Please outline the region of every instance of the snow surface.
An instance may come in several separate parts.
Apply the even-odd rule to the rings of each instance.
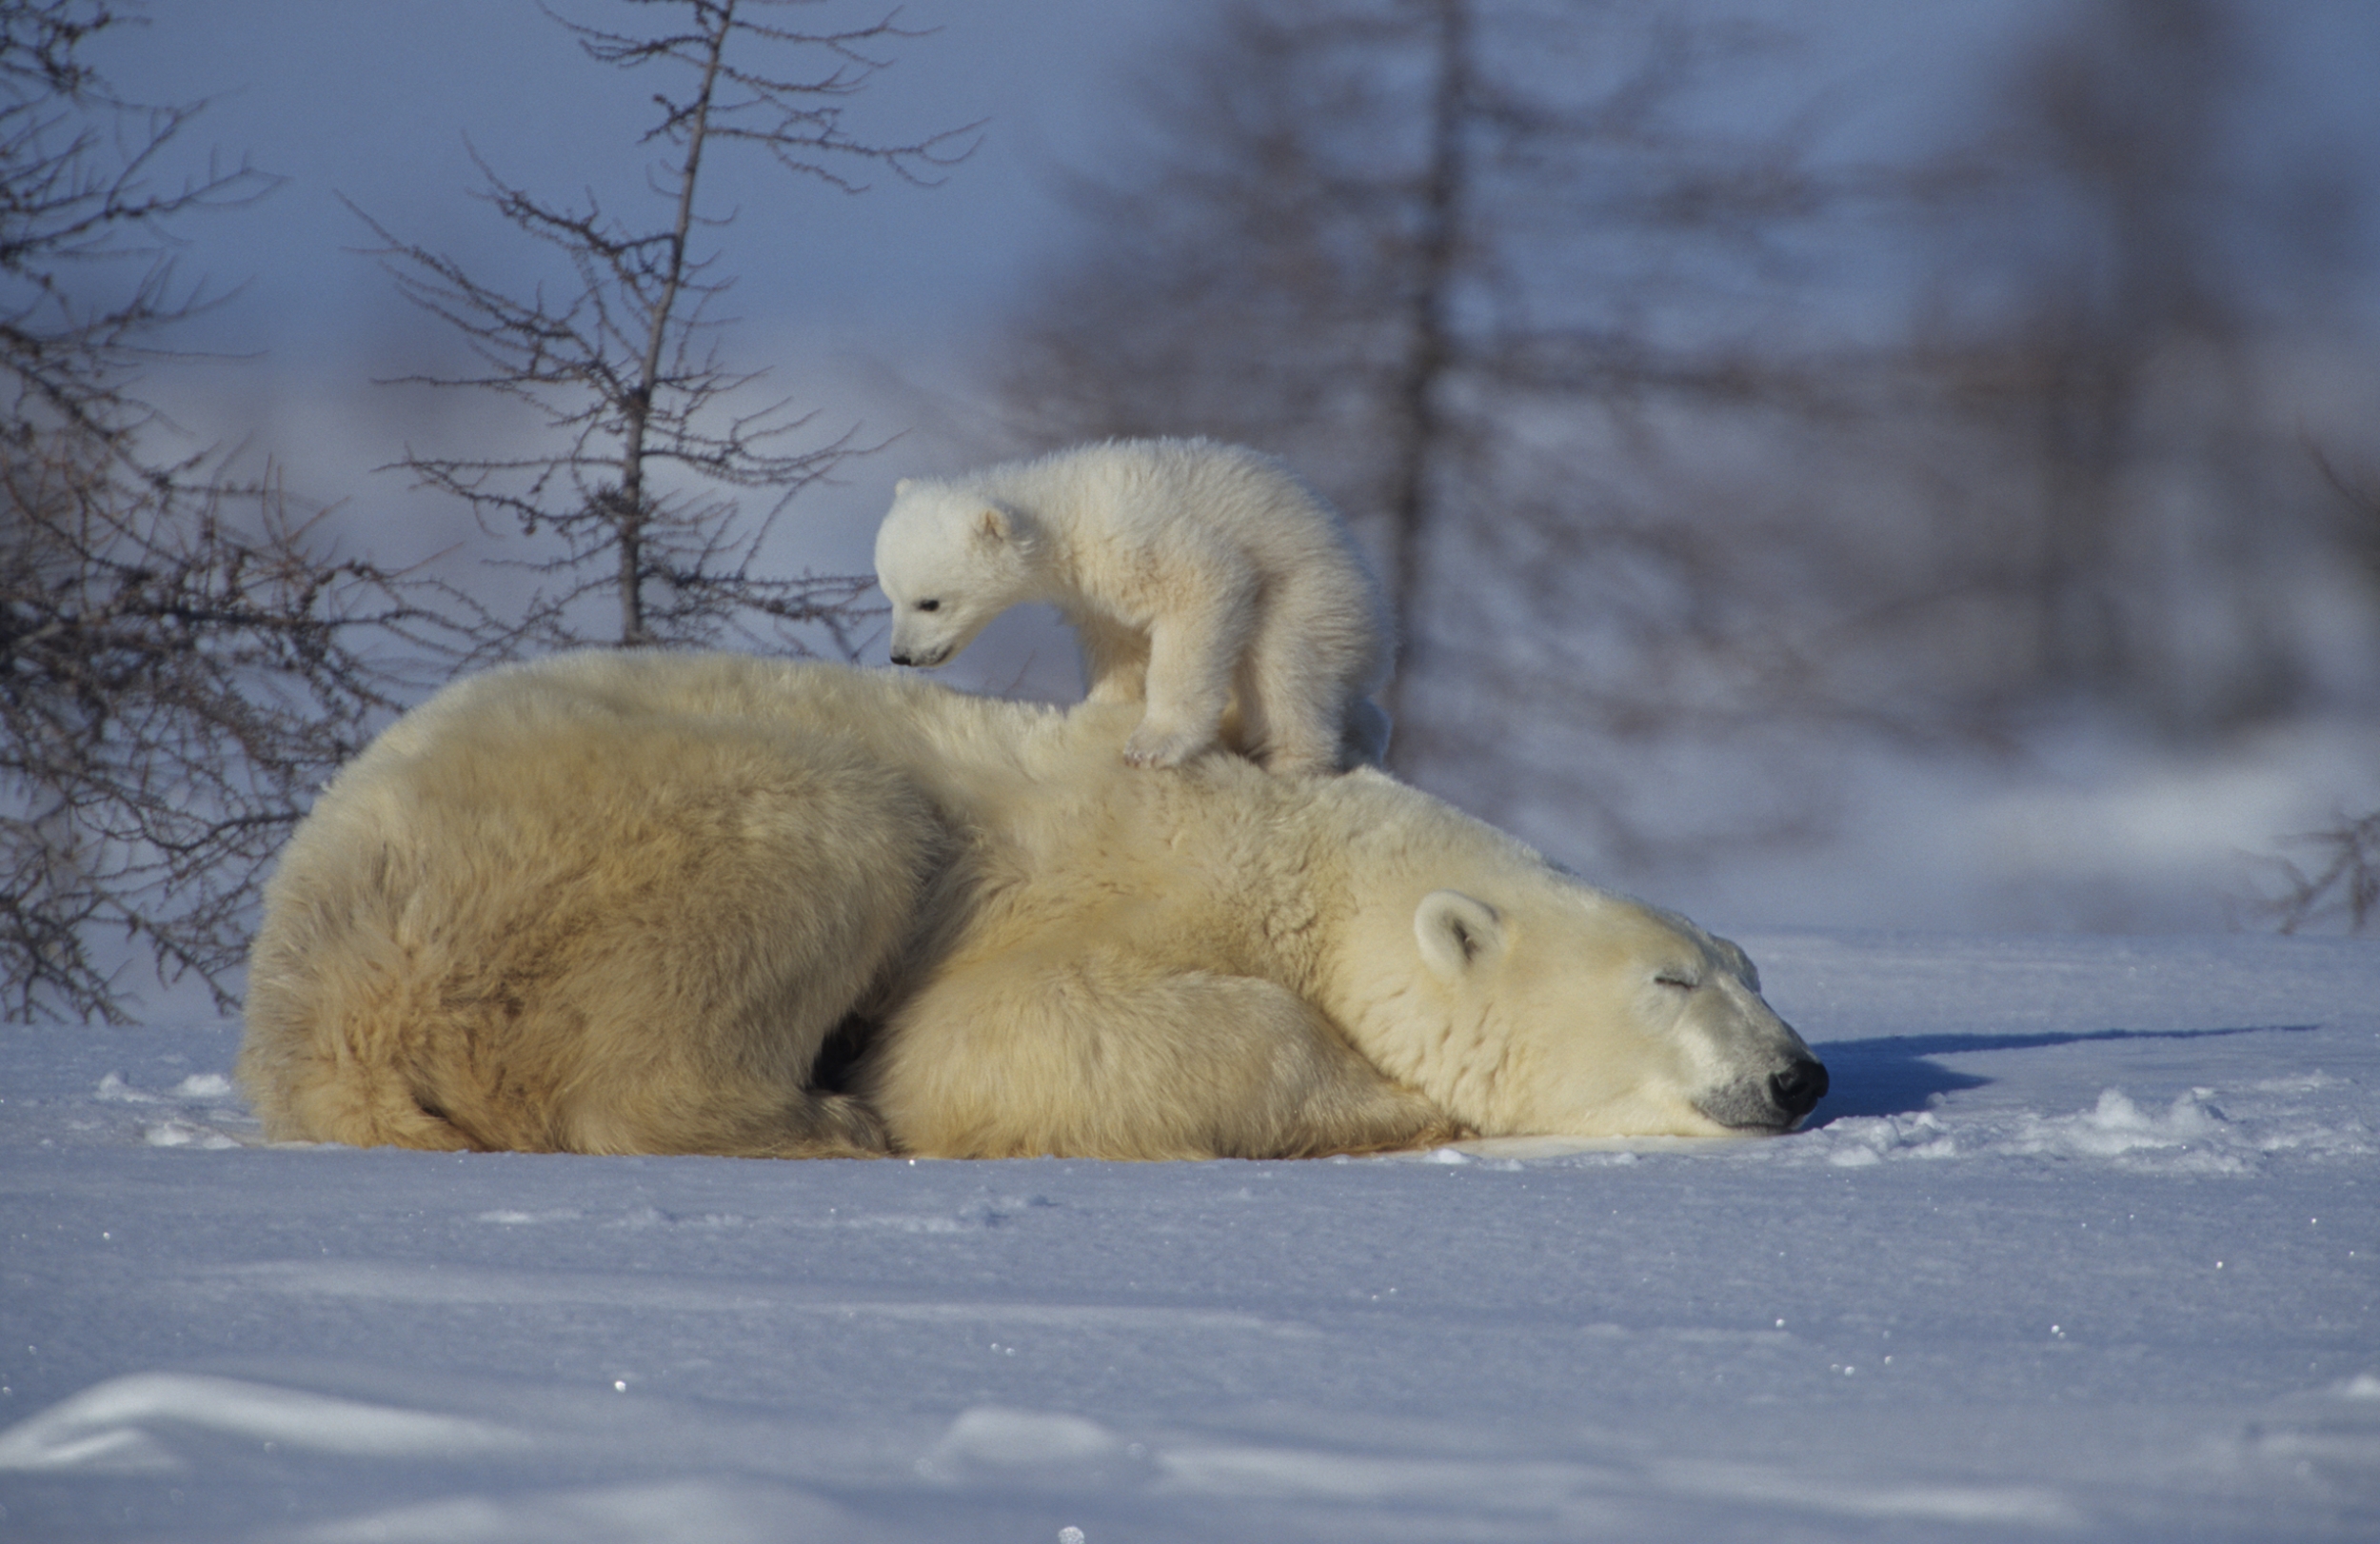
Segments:
[[[260,1145],[228,1080],[236,1025],[0,1031],[0,1539],[600,1542],[1427,1540],[2373,1539],[2380,1529],[2380,944],[2252,937],[2129,940],[1799,933],[1747,938],[1778,1007],[1821,1048],[1835,1082],[1811,1131],[1763,1142],[1489,1145],[1385,1158],[1293,1163],[817,1162],[416,1154]]]

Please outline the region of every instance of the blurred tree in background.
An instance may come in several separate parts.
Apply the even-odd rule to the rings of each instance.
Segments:
[[[2357,934],[2380,920],[2380,808],[2354,815],[2344,813],[2327,829],[2302,834],[2287,845],[2307,856],[2307,863],[2278,854],[2267,861],[2278,873],[2279,884],[2260,897],[2259,910],[2284,932],[2295,932],[2335,922]],[[2344,545],[2375,579],[2380,579],[2380,491],[2347,477],[2317,452],[2316,461],[2339,499],[2344,515]]]
[[[1795,134],[1714,128],[1696,105],[1768,45],[1757,33],[1638,22],[1632,13],[1526,0],[1296,0],[1226,6],[1203,48],[1145,85],[1149,130],[1138,173],[1081,191],[1101,242],[1053,276],[1012,347],[1001,395],[1031,439],[1050,445],[1100,434],[1207,433],[1280,452],[1343,505],[1380,558],[1401,634],[1392,764],[1425,782],[1460,776],[1475,804],[1551,788],[1619,845],[1639,830],[1601,748],[1654,729],[1736,727],[1809,680],[1744,595],[1787,579],[1740,564],[1748,509],[1716,521],[1676,519],[1661,473],[1682,418],[1738,406],[1822,412],[1820,364],[1762,333],[1796,267],[1794,239],[1865,196],[1857,175],[1815,172]]]
[[[2070,14],[2015,63],[1979,157],[1991,173],[1952,213],[1955,267],[1946,269],[1918,346],[2013,480],[1994,490],[1983,522],[2001,559],[1984,570],[2003,615],[1998,689],[2018,697],[2068,692],[2139,715],[2174,736],[2202,736],[2299,706],[2318,668],[2319,643],[2302,633],[2305,582],[2337,559],[2319,483],[2267,376],[2288,364],[2276,346],[2291,325],[2320,324],[2325,272],[2351,237],[2357,201],[2320,168],[2277,170],[2252,158],[2257,60],[2246,11],[2215,0],[2098,0]]]
[[[1982,130],[1954,149],[1897,159],[1845,150],[1831,115],[1779,89],[1792,40],[1674,9],[1527,0],[1282,0],[1231,4],[1139,92],[1146,112],[1134,166],[1081,189],[1090,240],[1050,277],[1003,349],[999,392],[1021,439],[1050,445],[1102,434],[1208,433],[1281,453],[1346,508],[1382,563],[1402,629],[1394,765],[1505,820],[1556,809],[1622,867],[1825,818],[1831,756],[1845,728],[1921,742],[2004,742],[2030,718],[2082,705],[2199,737],[2294,706],[2323,669],[2324,638],[2292,599],[2311,575],[2369,614],[2370,581],[2340,590],[2318,485],[2264,376],[2357,213],[2341,188],[2273,188],[2240,147],[2251,51],[2235,12],[2213,0],[2092,0],[2010,64]],[[1698,747],[1741,769],[1724,799],[1693,786]]]

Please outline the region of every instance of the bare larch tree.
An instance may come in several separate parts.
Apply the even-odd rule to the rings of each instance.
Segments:
[[[590,192],[581,204],[555,204],[504,179],[474,151],[486,182],[480,196],[518,231],[559,255],[567,276],[520,292],[479,278],[459,259],[400,240],[374,222],[381,258],[404,294],[464,339],[480,368],[405,377],[409,384],[492,393],[526,406],[540,437],[520,450],[453,456],[410,449],[401,465],[426,486],[466,501],[490,536],[548,537],[559,550],[515,563],[539,575],[539,589],[519,615],[482,642],[491,656],[606,639],[623,646],[742,639],[806,654],[819,629],[846,656],[872,580],[866,576],[768,577],[760,561],[771,526],[793,498],[856,450],[850,435],[803,444],[814,418],[751,398],[763,372],[734,369],[719,354],[717,304],[731,285],[702,240],[726,219],[704,213],[704,174],[721,150],[758,152],[792,175],[853,192],[869,168],[927,184],[972,148],[972,129],[950,129],[899,145],[876,142],[847,129],[843,107],[890,63],[884,50],[912,34],[889,15],[859,28],[809,31],[771,20],[812,0],[632,0],[660,14],[651,31],[628,33],[549,13],[595,64],[655,76],[654,119],[642,143],[664,150],[649,175],[650,213],[618,218]],[[770,505],[758,519],[744,519],[735,493],[761,490]],[[587,609],[607,600],[617,622],[596,625]]]
[[[1794,124],[1748,129],[1706,110],[1715,81],[1760,63],[1772,40],[1741,30],[1669,26],[1635,8],[1517,0],[1281,0],[1221,6],[1199,47],[1175,50],[1142,88],[1145,142],[1134,165],[1081,188],[1091,239],[1004,342],[1000,392],[1021,438],[1044,445],[1099,434],[1205,433],[1279,452],[1343,505],[1380,560],[1400,636],[1391,763],[1423,782],[1458,779],[1474,806],[1550,795],[1622,850],[1642,831],[1597,745],[1662,726],[1700,730],[1810,679],[1787,665],[1788,637],[1730,604],[1743,585],[1785,581],[1733,562],[1744,520],[1676,522],[1649,501],[1644,460],[1661,455],[1678,411],[1805,396],[1810,372],[1760,330],[1793,231],[1827,218],[1854,195],[1854,179],[1815,170]]]
[[[1979,478],[1975,577],[1996,596],[2001,615],[1990,637],[2006,692],[2092,705],[2180,741],[2202,741],[2304,705],[2320,645],[2307,637],[2301,598],[2309,572],[2338,565],[2325,491],[2310,471],[2284,395],[2290,336],[2338,327],[2325,276],[2360,215],[2355,190],[2327,185],[2324,168],[2256,159],[2253,121],[2261,114],[2257,11],[2230,0],[2095,0],[2067,9],[2014,57],[1999,82],[1997,112],[1972,155],[1990,173],[1947,212],[1959,240],[1945,263],[1941,313],[1927,323],[1917,346],[2003,475]]]
[[[120,1018],[129,1002],[126,976],[144,956],[165,981],[194,974],[228,1007],[262,872],[321,781],[358,747],[399,686],[372,650],[405,633],[435,646],[442,631],[403,577],[330,556],[270,477],[232,482],[218,456],[192,449],[137,393],[137,373],[207,297],[175,278],[173,227],[184,218],[248,204],[272,181],[241,163],[174,179],[164,169],[196,107],[146,108],[118,99],[86,61],[91,39],[124,23],[122,9],[91,0],[13,0],[0,6],[0,1013],[11,1019]]]
[[[1760,835],[1791,836],[1829,818],[1848,743],[2018,745],[2031,723],[2078,704],[2203,736],[2289,705],[2311,647],[2287,604],[2292,577],[2330,553],[2307,515],[2319,491],[2275,435],[2259,373],[2286,295],[2315,305],[2307,223],[2270,218],[2272,186],[2236,130],[2252,82],[2244,9],[2217,0],[2101,0],[2069,9],[1985,81],[1980,114],[1922,153],[1841,134],[1795,42],[1708,9],[1544,0],[1236,0],[1139,88],[1142,137],[1082,190],[1085,238],[1002,342],[996,381],[1015,436],[1039,446],[1102,434],[1210,433],[1280,453],[1347,509],[1387,576],[1400,631],[1393,765],[1516,824],[1597,844],[1597,861],[1638,871]],[[1680,797],[1692,777],[1725,782],[1726,796]]]
[[[2293,933],[2335,923],[2357,935],[2380,920],[2380,808],[2355,814],[2342,811],[2332,826],[2300,835],[2287,845],[2304,855],[2305,862],[2282,854],[2267,858],[2267,866],[2277,873],[2278,885],[2256,898],[2253,909],[2283,932]],[[2352,479],[2318,450],[2313,460],[2337,496],[2342,518],[2341,544],[2380,583],[2380,478]]]

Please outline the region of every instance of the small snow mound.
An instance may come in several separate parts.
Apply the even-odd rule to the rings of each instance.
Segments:
[[[1794,1139],[1778,1150],[1790,1161],[1821,1161],[1836,1167],[1858,1168],[1907,1158],[1971,1158],[2000,1157],[2104,1161],[2134,1173],[2234,1175],[2257,1171],[2269,1155],[2287,1153],[2324,1158],[2366,1155],[2377,1150],[2371,1132],[2361,1121],[2328,1119],[2250,1095],[2250,1114],[2238,1118],[2215,1101],[2215,1089],[2193,1086],[2159,1109],[2113,1087],[2103,1089],[2092,1105],[2070,1115],[2051,1116],[2030,1111],[1964,1114],[1954,1106],[1909,1115],[1844,1118]]]
[[[704,1478],[584,1490],[533,1492],[521,1495],[455,1496],[343,1519],[285,1536],[305,1544],[777,1544],[788,1538],[830,1539],[854,1537],[859,1525],[847,1511],[813,1495],[778,1485]]]
[[[2353,1400],[2370,1400],[2380,1401],[2380,1376],[2370,1373],[2360,1373],[2335,1386],[2334,1391],[2338,1397]]]
[[[137,1374],[100,1383],[0,1434],[0,1472],[182,1473],[190,1467],[157,1431],[195,1430],[296,1449],[356,1456],[439,1456],[525,1447],[527,1441],[510,1431],[477,1420],[386,1407],[219,1376],[173,1374]]]
[[[1822,1139],[1817,1149],[1829,1164],[1840,1167],[1867,1167],[1894,1158],[1945,1158],[1958,1155],[1958,1142],[1934,1112],[1928,1111],[1913,1115],[1845,1118],[1831,1123],[1815,1135]]]
[[[1816,1512],[1886,1522],[1935,1522],[2010,1526],[2066,1532],[2074,1529],[2082,1519],[2057,1492],[2031,1485],[1857,1484],[1755,1464],[1689,1460],[1659,1465],[1659,1474],[1676,1490],[1810,1509]]]
[[[148,1125],[143,1132],[144,1141],[151,1147],[193,1147],[203,1150],[226,1150],[244,1145],[236,1138],[211,1127],[176,1118]]]
[[[2104,1089],[2092,1108],[2069,1117],[2047,1118],[2027,1114],[2004,1146],[2012,1153],[2130,1160],[2124,1166],[2235,1174],[2250,1168],[2254,1146],[2233,1131],[2225,1113],[2211,1102],[2211,1089],[2195,1088],[2176,1097],[2163,1113],[2145,1111],[2119,1089]]]
[[[103,1077],[95,1090],[95,1098],[104,1102],[137,1104],[154,1104],[164,1102],[161,1097],[131,1087],[119,1073],[109,1072]]]
[[[1121,1442],[1101,1424],[1075,1415],[1022,1411],[992,1406],[977,1406],[960,1414],[937,1450],[994,1463],[1025,1463],[1095,1457],[1121,1449]]]
[[[224,1102],[236,1099],[234,1087],[228,1076],[218,1073],[195,1074],[185,1078],[169,1092],[161,1094],[134,1087],[119,1073],[111,1071],[104,1076],[94,1090],[94,1098],[101,1102],[138,1105],[162,1105],[177,1101],[199,1102]]]
[[[1019,1484],[1038,1489],[1110,1485],[1140,1477],[1149,1469],[1144,1450],[1138,1444],[1129,1445],[1101,1424],[1078,1415],[979,1405],[962,1412],[941,1439],[915,1465],[921,1475],[937,1483]]]
[[[513,1209],[498,1209],[475,1214],[471,1219],[481,1223],[504,1226],[523,1226],[548,1223],[575,1222],[583,1219],[584,1214],[576,1208],[561,1208],[535,1212]]]
[[[2176,1098],[2161,1117],[2144,1112],[2119,1089],[2103,1090],[2094,1107],[2071,1121],[2073,1138],[2081,1146],[2112,1155],[2143,1146],[2173,1146],[2216,1136],[2228,1122],[2223,1113],[2210,1102],[2213,1090],[2197,1087]]]

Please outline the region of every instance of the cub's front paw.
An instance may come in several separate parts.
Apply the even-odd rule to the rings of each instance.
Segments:
[[[1212,734],[1186,730],[1165,731],[1153,729],[1144,722],[1127,741],[1123,750],[1123,759],[1130,764],[1146,767],[1177,767],[1206,748],[1213,742]]]

